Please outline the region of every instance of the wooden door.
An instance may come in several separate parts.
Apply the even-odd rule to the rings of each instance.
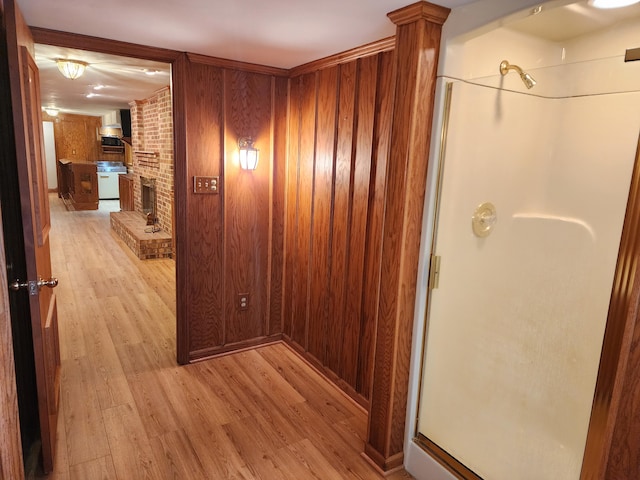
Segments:
[[[55,446],[60,384],[60,362],[56,300],[56,296],[52,289],[58,281],[52,282],[49,238],[50,222],[45,159],[44,155],[38,69],[33,59],[33,40],[26,24],[14,0],[5,0],[4,4],[11,101],[16,149],[16,158],[27,271],[27,279],[9,279],[10,283],[26,287],[29,298],[34,354],[43,465],[45,472],[52,471]]]

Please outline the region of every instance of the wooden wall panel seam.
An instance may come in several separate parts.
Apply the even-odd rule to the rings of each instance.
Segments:
[[[270,335],[270,323],[269,319],[271,312],[271,305],[273,284],[272,271],[273,265],[274,229],[273,225],[274,211],[274,185],[275,141],[276,108],[275,104],[276,100],[276,95],[275,78],[271,77],[271,96],[270,131],[270,152],[272,152],[273,157],[270,162],[269,167],[269,211],[268,250],[269,254],[267,260],[267,300],[264,311],[263,318],[263,330],[265,334]]]
[[[350,291],[349,279],[351,274],[351,266],[350,259],[352,255],[351,246],[352,248],[352,235],[355,181],[356,159],[358,146],[357,139],[359,120],[358,110],[359,106],[359,88],[361,75],[360,62],[360,58],[354,62],[356,66],[355,73],[355,88],[353,100],[354,105],[353,116],[351,151],[351,163],[349,183],[348,208],[347,215],[346,256],[345,273],[344,277],[345,283],[345,301],[342,307],[341,317],[343,318],[343,322],[347,319],[348,305],[350,301],[349,293]],[[345,355],[350,352],[345,352],[345,346],[344,339],[346,336],[345,323],[343,323],[342,339],[339,373],[340,377],[344,378],[346,374],[345,369]]]

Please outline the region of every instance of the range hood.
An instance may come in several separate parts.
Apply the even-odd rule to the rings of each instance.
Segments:
[[[122,137],[122,130],[122,126],[119,124],[109,124],[107,125],[103,125],[100,129],[100,136]]]

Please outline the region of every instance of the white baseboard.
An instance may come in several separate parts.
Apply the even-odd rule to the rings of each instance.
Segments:
[[[415,442],[411,441],[405,451],[405,456],[404,465],[406,470],[417,480],[458,480],[452,474],[441,465],[419,446]]]

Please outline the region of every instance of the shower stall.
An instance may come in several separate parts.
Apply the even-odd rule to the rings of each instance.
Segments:
[[[517,57],[519,42],[508,42],[509,48],[487,48],[487,44],[505,45],[505,37],[521,40],[520,34],[501,30],[485,37],[469,49],[476,62],[491,59],[494,74],[467,79],[444,76],[439,80],[445,101],[433,220],[430,273],[415,437],[432,455],[449,458],[468,477],[489,480],[576,480],[580,478],[618,252],[640,130],[640,62],[624,63],[624,50],[588,58],[589,47],[606,40],[610,49],[615,49],[623,28],[613,32],[602,31],[576,42],[559,54],[546,42],[527,58],[542,58],[541,51],[553,60],[522,64]],[[506,58],[522,65],[526,71],[502,59]]]

